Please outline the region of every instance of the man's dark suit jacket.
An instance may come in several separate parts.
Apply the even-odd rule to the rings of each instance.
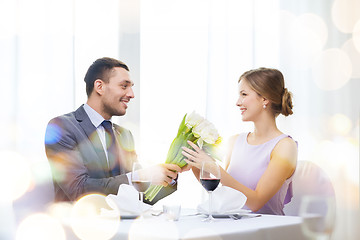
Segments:
[[[82,105],[75,111],[52,119],[48,124],[45,136],[45,148],[47,157],[52,171],[55,194],[55,201],[75,201],[86,194],[93,193],[100,193],[105,195],[117,193],[120,184],[129,184],[127,176],[125,174],[131,171],[132,162],[137,161],[133,137],[130,131],[113,123],[115,129],[114,133],[116,137],[119,153],[120,175],[114,176],[110,176],[110,170],[108,166],[105,153],[95,127],[90,120],[83,107]],[[160,199],[176,190],[176,186],[164,188],[150,204],[154,204]]]

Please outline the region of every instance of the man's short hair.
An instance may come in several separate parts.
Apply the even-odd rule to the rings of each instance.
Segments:
[[[107,83],[109,81],[110,73],[111,70],[116,67],[120,67],[125,69],[129,72],[129,69],[127,65],[119,60],[112,58],[107,57],[103,57],[103,58],[98,59],[95,61],[93,63],[89,68],[85,76],[84,80],[86,84],[86,92],[88,97],[90,96],[93,90],[95,80],[100,79]]]

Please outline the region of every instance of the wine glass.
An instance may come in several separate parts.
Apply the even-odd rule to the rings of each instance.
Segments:
[[[322,196],[304,196],[301,202],[299,211],[299,215],[303,218],[302,227],[303,232],[305,236],[309,239],[326,240],[330,239],[335,223],[335,218],[336,206],[334,197]]]
[[[141,164],[138,162],[134,162],[132,167],[131,180],[132,184],[137,191],[138,191],[140,196],[139,200],[139,209],[142,210],[142,208],[141,208],[144,196],[144,192],[147,190],[150,185],[150,179],[148,179],[147,174],[142,174],[141,171],[143,168],[142,164]]]
[[[200,181],[202,185],[207,191],[209,195],[209,206],[208,217],[203,221],[207,221],[210,222],[214,220],[211,213],[211,209],[212,191],[214,191],[217,187],[219,185],[221,176],[220,169],[219,165],[214,161],[204,161],[202,164],[200,172]]]

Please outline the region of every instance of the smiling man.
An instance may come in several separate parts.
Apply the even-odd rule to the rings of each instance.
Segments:
[[[81,106],[75,111],[52,119],[48,124],[45,136],[45,148],[52,172],[55,194],[55,201],[74,201],[89,193],[116,194],[121,184],[131,184],[131,169],[133,162],[137,161],[133,138],[130,131],[111,122],[111,116],[125,116],[129,101],[134,98],[133,88],[134,84],[129,75],[129,68],[121,61],[111,58],[99,58],[89,67],[84,80],[86,84],[87,102]],[[148,179],[151,174],[152,184],[167,186],[151,204],[176,190],[176,185],[174,181],[181,170],[176,164],[159,164],[144,170],[140,175]]]

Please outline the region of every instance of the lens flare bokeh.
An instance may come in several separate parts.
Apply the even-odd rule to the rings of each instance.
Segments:
[[[347,136],[352,128],[352,124],[351,120],[345,115],[343,114],[334,114],[329,120],[329,126],[333,133],[343,136]]]
[[[360,52],[360,18],[355,25],[354,27],[353,34],[353,39],[355,47],[357,50],[359,54]]]
[[[343,45],[341,49],[347,54],[351,62],[352,66],[352,71],[351,78],[360,78],[360,51],[357,51],[354,40],[354,38],[347,40]]]
[[[348,55],[343,51],[337,48],[332,48],[324,51],[317,57],[313,64],[312,69],[312,73],[313,79],[319,88],[326,91],[336,90],[344,86],[348,82],[351,77],[352,71],[352,64],[350,59]]]
[[[356,23],[360,18],[360,1],[356,0],[335,0],[333,3],[332,10],[331,15],[332,13],[332,19],[336,27],[342,32],[347,33],[351,33]]]
[[[96,194],[90,194],[81,198],[75,203],[71,212],[71,227],[78,238],[85,240],[110,239],[115,235],[118,229],[120,222],[120,216],[110,216],[102,214],[102,209],[112,210],[106,202],[104,195]]]
[[[327,26],[322,18],[316,14],[308,13],[297,16],[290,12],[283,10],[279,14],[281,26],[280,30],[281,38],[281,47],[280,51],[286,53],[283,57],[285,57],[287,62],[292,62],[296,58],[296,68],[301,69],[306,69],[310,68],[312,63],[316,56],[320,54],[326,44],[328,37],[328,30]]]
[[[49,204],[48,211],[49,215],[59,220],[60,221],[67,219],[71,216],[71,211],[73,207],[69,202],[57,202],[59,203],[54,203],[50,205]]]
[[[58,142],[61,138],[61,129],[58,125],[54,124],[48,124],[45,135],[45,144],[53,144]]]
[[[27,192],[31,186],[33,180],[31,171],[30,166],[27,160],[21,155],[15,152],[9,151],[2,151],[0,154],[1,168],[0,173],[0,188],[2,192],[2,196],[0,201],[13,201],[19,198]]]
[[[65,232],[60,222],[56,219],[46,214],[40,213],[35,214],[31,215],[23,220],[20,224],[17,230],[16,235],[16,240],[26,240],[31,239],[46,240],[50,239],[55,240],[66,240]]]

